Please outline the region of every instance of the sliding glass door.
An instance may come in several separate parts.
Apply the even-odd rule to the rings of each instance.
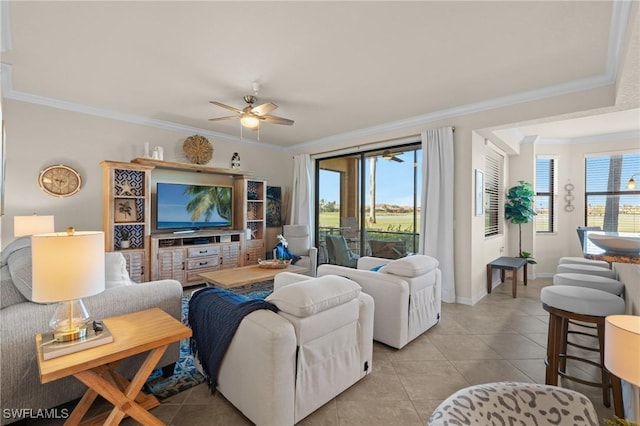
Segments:
[[[316,160],[316,193],[318,197],[316,201],[317,231],[320,262],[354,266],[358,256],[371,256],[389,258],[398,258],[417,251],[420,214],[420,196],[422,189],[421,168],[422,155],[419,143]]]

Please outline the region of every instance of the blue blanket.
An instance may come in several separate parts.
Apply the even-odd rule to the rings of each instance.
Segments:
[[[245,316],[258,309],[268,309],[274,312],[278,310],[276,306],[263,300],[250,299],[244,296],[236,294],[227,290],[216,288],[206,288],[194,293],[189,302],[188,320],[193,333],[191,340],[191,348],[193,355],[197,356],[204,370],[211,391],[215,392],[219,367],[240,323]]]

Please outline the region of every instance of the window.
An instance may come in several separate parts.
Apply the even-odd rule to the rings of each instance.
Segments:
[[[332,235],[342,235],[351,253],[356,255],[395,258],[418,251],[421,195],[422,191],[422,154],[421,143],[412,143],[316,160],[316,219],[320,263],[344,264],[327,241],[333,239]]]
[[[536,176],[535,189],[536,193],[535,210],[536,214],[535,219],[535,228],[537,233],[550,233],[555,231],[555,209],[554,198],[556,185],[555,180],[555,173],[556,163],[555,159],[538,157],[536,160]]]
[[[585,225],[599,227],[605,231],[614,232],[640,232],[640,189],[626,189],[627,183],[632,176],[640,172],[640,153],[623,153],[619,154],[593,156],[585,158]]]
[[[504,164],[504,156],[496,150],[487,145],[486,149],[485,170],[485,232],[485,237],[502,234],[503,230],[503,186]]]

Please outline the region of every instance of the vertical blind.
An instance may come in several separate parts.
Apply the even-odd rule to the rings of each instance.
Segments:
[[[503,231],[503,186],[504,164],[504,156],[488,145],[486,147],[485,170],[485,236],[500,235]]]

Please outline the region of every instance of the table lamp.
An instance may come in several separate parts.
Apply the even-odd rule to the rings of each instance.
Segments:
[[[70,227],[67,232],[32,235],[32,296],[34,301],[40,303],[60,302],[49,324],[53,330],[54,340],[59,342],[76,340],[85,337],[90,320],[88,312],[81,299],[104,291],[105,283],[104,232],[76,232]]]
[[[29,216],[14,216],[14,237],[18,237],[37,234],[54,232],[54,216],[50,215],[40,216],[34,214]]]
[[[628,315],[613,315],[606,317],[605,324],[605,346],[604,363],[606,368],[613,374],[633,385],[632,404],[635,420],[640,419],[640,395],[638,387],[640,386],[640,316]]]

